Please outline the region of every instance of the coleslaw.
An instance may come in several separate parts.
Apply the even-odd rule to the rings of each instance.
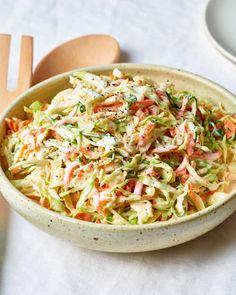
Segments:
[[[147,78],[123,73],[118,68],[109,75],[97,75],[86,72],[75,72],[70,78],[71,88],[59,92],[50,103],[35,101],[29,106],[24,108],[26,119],[22,120],[14,117],[5,119],[7,131],[1,145],[2,164],[6,169],[5,173],[15,187],[32,200],[49,209],[70,217],[103,224],[124,225],[142,224],[177,219],[197,212],[225,198],[236,180],[235,149],[236,116],[226,111],[223,106],[214,104],[186,91],[177,91],[172,83],[156,83]]]

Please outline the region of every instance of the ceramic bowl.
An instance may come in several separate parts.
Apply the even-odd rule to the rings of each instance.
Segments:
[[[87,222],[63,216],[42,207],[26,197],[12,185],[3,172],[2,168],[0,168],[0,189],[4,197],[15,210],[26,219],[33,224],[51,234],[76,244],[82,247],[101,251],[120,252],[138,252],[154,250],[170,247],[193,239],[211,230],[222,222],[236,210],[236,190],[232,191],[224,202],[218,203],[190,216],[180,218],[178,221],[165,221],[152,224],[123,226],[104,225]],[[232,110],[236,110],[236,100],[235,96],[220,86],[202,77],[180,70],[164,67],[150,65],[130,64],[115,64],[102,66],[92,67],[80,70],[90,71],[97,74],[101,73],[105,74],[112,71],[116,67],[128,73],[144,75],[154,80],[164,82],[170,81],[174,83],[177,90],[186,90],[217,103],[222,102],[226,109]],[[35,86],[24,93],[13,102],[1,116],[0,121],[0,141],[5,134],[4,118],[10,116],[23,117],[23,106],[28,105],[35,100],[50,100],[55,94],[69,86],[68,77],[70,73],[65,73],[47,80]]]

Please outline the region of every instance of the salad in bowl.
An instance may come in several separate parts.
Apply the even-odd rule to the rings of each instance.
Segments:
[[[95,74],[84,71],[73,72],[70,77],[71,87],[61,91],[48,102],[34,101],[31,105],[24,105],[25,118],[9,117],[5,118],[7,130],[1,145],[1,156],[6,175],[14,186],[30,199],[46,208],[72,218],[100,224],[123,225],[139,225],[179,219],[191,215],[227,198],[229,192],[236,179],[236,160],[235,156],[236,142],[235,134],[236,128],[236,115],[225,110],[221,104],[216,104],[184,89],[178,92],[171,81],[157,82],[141,75],[131,75],[116,68],[108,74]]]

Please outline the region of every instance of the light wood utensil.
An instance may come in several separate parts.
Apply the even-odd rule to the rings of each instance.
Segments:
[[[17,86],[15,90],[11,91],[7,89],[7,84],[9,61],[11,35],[5,34],[0,34],[0,112],[2,112],[18,95],[22,93],[30,87],[31,83],[32,74],[33,52],[33,38],[30,36],[22,36],[21,40],[20,59],[18,75]],[[7,222],[8,208],[7,204],[0,194],[0,229],[5,227]]]
[[[47,54],[39,63],[33,74],[32,86],[48,78],[67,71],[82,67],[91,66],[102,64],[114,63],[119,61],[120,53],[120,48],[117,40],[112,37],[108,35],[87,35],[71,40],[60,45]]]
[[[0,34],[0,112],[20,94],[22,93],[31,86],[32,73],[33,55],[33,38],[30,36],[22,36],[21,39],[20,60],[19,65],[17,85],[15,90],[11,91],[7,89],[7,84],[9,61],[10,45],[11,39],[11,35],[5,34]]]

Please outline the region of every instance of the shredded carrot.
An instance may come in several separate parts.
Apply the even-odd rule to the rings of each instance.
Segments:
[[[5,121],[9,129],[13,132],[17,132],[19,130],[19,126],[18,125],[12,117],[12,119],[8,118],[5,118]]]
[[[148,140],[151,133],[155,128],[156,124],[151,122],[149,122],[143,129],[138,144],[138,146],[142,147],[145,146]]]
[[[163,153],[173,152],[177,150],[178,146],[172,145],[165,145],[167,146],[162,146],[156,147],[156,148],[152,150],[152,153],[162,154]]]
[[[120,102],[115,102],[113,103],[108,103],[104,104],[96,105],[93,110],[95,112],[93,113],[102,112],[107,112],[111,111],[110,112],[119,110],[119,108],[124,104]]]
[[[84,221],[88,221],[91,222],[92,218],[91,214],[87,213],[79,213],[74,217],[76,218]]]
[[[147,100],[143,100],[137,101],[132,103],[131,110],[136,110],[145,108],[150,106],[154,104],[154,101],[153,100],[145,99]]]
[[[198,194],[191,190],[189,190],[188,194],[191,200],[197,209],[200,210],[204,209],[203,201],[202,201],[200,196]]]
[[[229,120],[225,120],[224,123],[226,128],[227,128],[225,133],[227,138],[229,138],[235,135],[236,127],[236,126],[233,122]]]
[[[181,116],[183,116],[184,113],[188,103],[188,98],[185,96],[183,99],[181,108],[179,112],[178,111],[177,116],[178,120]]]
[[[65,170],[64,179],[64,183],[65,187],[68,187],[69,182],[73,174],[74,170],[78,167],[79,167],[78,162],[71,162],[66,166]]]
[[[187,162],[187,158],[186,155],[183,159],[183,160],[179,166],[176,170],[176,172],[175,170],[176,176],[180,176],[186,174],[187,171],[186,166]]]
[[[135,182],[132,180],[130,180],[124,187],[124,189],[128,191],[132,191],[134,188]]]
[[[80,147],[79,150],[85,155],[93,157],[99,156],[101,154],[98,152],[89,150],[88,148]]]
[[[59,134],[58,135],[56,131],[50,129],[48,132],[48,136],[56,139],[60,141],[63,141],[63,139]]]

